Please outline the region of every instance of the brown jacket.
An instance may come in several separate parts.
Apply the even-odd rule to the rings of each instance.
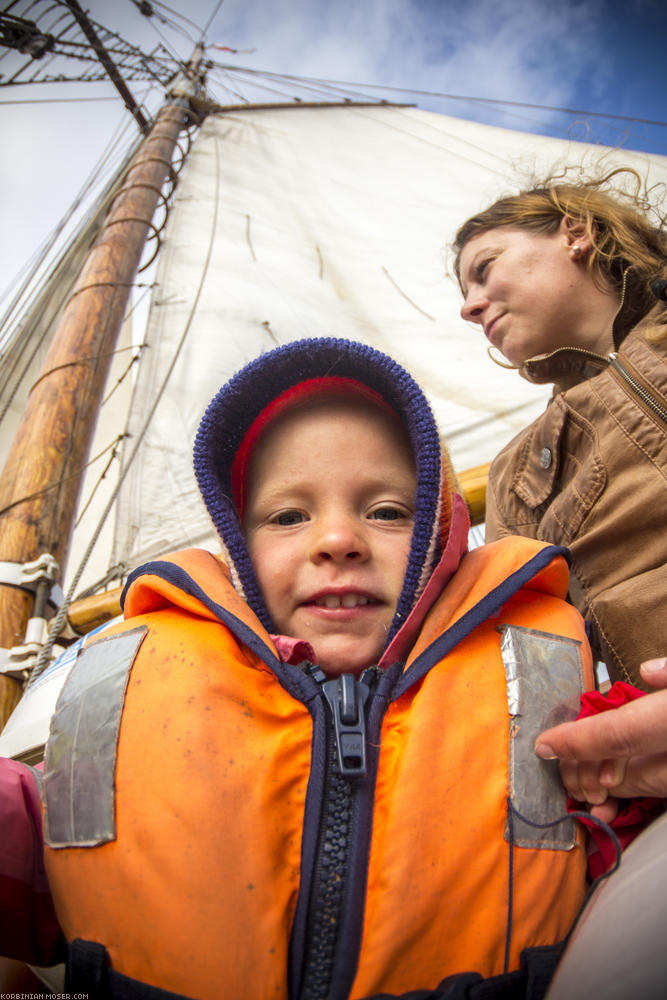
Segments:
[[[667,337],[656,341],[645,338],[652,325],[646,320],[624,340],[616,361],[575,349],[561,349],[548,356],[527,362],[521,373],[532,382],[556,382],[554,396],[544,413],[500,452],[492,464],[487,493],[486,541],[515,533],[570,547],[572,555],[570,598],[589,624],[594,652],[605,661],[612,680],[627,680],[642,687],[638,667],[643,660],[667,654]],[[627,380],[628,376],[639,385],[639,392]]]

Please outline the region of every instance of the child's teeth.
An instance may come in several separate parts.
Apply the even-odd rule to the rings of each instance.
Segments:
[[[317,605],[329,608],[337,608],[341,607],[348,608],[352,608],[369,604],[370,600],[367,596],[351,593],[340,596],[332,594],[322,596],[315,601]]]
[[[316,604],[330,608],[337,608],[341,607],[348,608],[353,608],[357,606],[363,606],[368,604],[370,599],[362,595],[352,593],[348,593],[341,596],[330,594],[317,599]]]

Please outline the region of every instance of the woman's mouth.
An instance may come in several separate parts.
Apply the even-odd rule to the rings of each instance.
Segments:
[[[502,317],[502,315],[497,316],[490,322],[484,326],[484,333],[487,339],[496,347],[496,341],[495,334],[498,322]]]

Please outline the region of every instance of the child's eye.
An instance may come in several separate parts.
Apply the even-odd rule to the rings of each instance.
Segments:
[[[411,515],[405,508],[390,504],[385,504],[374,509],[368,515],[369,519],[385,521],[399,521],[408,519]]]
[[[298,510],[284,510],[276,513],[269,518],[269,523],[288,527],[303,522],[307,519],[305,514]]]

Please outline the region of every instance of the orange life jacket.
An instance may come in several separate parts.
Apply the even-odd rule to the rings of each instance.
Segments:
[[[532,750],[535,734],[552,720],[547,711],[593,685],[592,665],[580,615],[564,601],[569,573],[559,549],[515,537],[470,552],[428,614],[406,662],[329,683],[316,668],[281,664],[266,631],[230,585],[225,565],[206,552],[192,550],[143,567],[126,591],[126,620],[86,646],[63,691],[47,750],[45,788],[46,865],[59,919],[67,938],[103,944],[114,974],[200,1000],[368,996],[435,987],[445,976],[472,969],[487,977],[518,968],[521,949],[562,940],[585,895],[586,861],[580,835],[570,819],[556,827],[543,826],[564,813],[564,797],[550,764],[538,760]]]

